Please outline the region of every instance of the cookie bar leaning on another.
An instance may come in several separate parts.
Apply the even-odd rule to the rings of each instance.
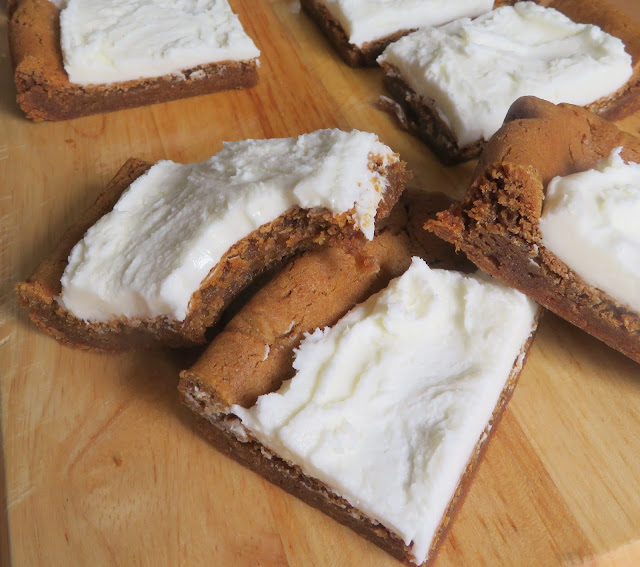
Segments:
[[[373,134],[357,131],[321,130],[295,138],[253,140],[225,143],[221,151],[204,162],[184,165],[162,160],[153,166],[131,159],[108,185],[95,204],[67,233],[51,257],[43,262],[27,281],[18,285],[18,297],[38,326],[68,345],[107,350],[116,350],[154,345],[189,346],[205,342],[205,329],[214,324],[230,301],[258,275],[305,247],[328,243],[356,247],[374,236],[375,222],[387,216],[402,191],[409,174],[398,157]]]
[[[488,143],[473,174],[473,181],[463,201],[426,224],[427,228],[462,251],[481,269],[521,291],[560,316],[640,363],[640,237],[637,220],[640,211],[640,140],[620,130],[613,124],[582,108],[570,105],[556,105],[531,97],[523,97],[512,105],[504,125]]]
[[[385,84],[393,100],[382,97],[381,106],[400,117],[401,124],[426,143],[443,163],[452,164],[477,157],[486,141],[499,129],[510,105],[520,96],[532,95],[557,103],[566,102],[584,106],[608,119],[619,119],[640,109],[640,23],[634,22],[606,0],[549,0],[546,8],[533,2],[521,2],[492,11],[473,20],[462,18],[439,28],[425,28],[409,35],[390,45],[378,59],[385,70]]]
[[[451,2],[440,0],[396,0],[372,2],[367,0],[301,0],[301,6],[320,28],[346,63],[352,66],[377,66],[376,59],[389,44],[403,36],[421,27],[442,25],[460,17],[474,17],[486,12],[497,6],[512,4],[515,0],[458,0]]]
[[[410,266],[412,254],[420,254],[433,266],[473,270],[474,266],[460,254],[456,255],[453,246],[423,230],[424,223],[452,202],[442,194],[431,194],[415,189],[407,189],[374,238],[354,253],[337,247],[325,247],[307,251],[289,262],[243,306],[242,310],[226,325],[191,369],[183,373],[185,385],[189,384],[185,394],[197,387],[223,404],[238,403],[251,406],[258,396],[278,388],[285,379],[290,378],[294,351],[306,333],[333,324],[350,309],[387,285],[391,279],[400,275]]]
[[[227,90],[254,86],[258,79],[257,71],[259,51],[244,30],[226,0],[208,0],[204,2],[189,0],[170,1],[130,0],[16,0],[9,7],[9,39],[18,103],[29,118],[35,121],[61,120]]]
[[[469,264],[440,241],[433,250],[436,239],[423,239],[425,232],[411,230],[433,216],[431,197],[408,199],[408,221],[404,230],[389,228],[362,247],[365,262],[329,249],[308,253],[294,261],[257,294],[214,340],[197,363],[182,373],[179,387],[183,401],[197,414],[200,431],[222,452],[361,534],[402,561],[423,564],[432,557],[465,494],[471,476],[513,390],[537,324],[538,310],[525,296],[483,276],[429,267],[415,252],[442,266],[469,269]]]

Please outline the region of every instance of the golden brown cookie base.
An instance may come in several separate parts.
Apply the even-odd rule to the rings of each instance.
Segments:
[[[150,347],[162,344],[173,347],[187,347],[204,343],[206,329],[216,323],[224,310],[238,293],[248,286],[255,277],[276,266],[287,258],[310,246],[325,244],[360,246],[364,236],[354,227],[352,217],[347,213],[335,217],[325,209],[309,210],[293,207],[273,221],[262,226],[232,246],[210,272],[191,299],[185,321],[176,321],[163,316],[149,320],[127,319],[96,323],[84,321],[72,315],[57,302],[61,289],[60,279],[65,269],[70,251],[88,229],[102,216],[110,211],[122,193],[134,180],[151,166],[138,160],[129,160],[107,186],[91,209],[73,226],[69,229],[56,249],[25,282],[17,284],[19,302],[29,309],[31,318],[40,328],[68,346],[110,351]],[[386,217],[404,189],[404,184],[409,175],[403,162],[397,162],[386,168],[374,165],[387,179],[388,186],[378,208],[376,221]]]
[[[415,30],[411,29],[401,30],[390,35],[364,44],[360,47],[350,43],[348,36],[339,21],[330,14],[322,0],[300,0],[302,8],[316,24],[331,43],[345,63],[353,67],[368,66],[372,67],[377,65],[376,59],[388,45]],[[495,0],[494,7],[513,4],[516,0]]]
[[[507,116],[505,124],[488,143],[475,170],[471,187],[461,203],[438,215],[438,220],[426,223],[429,229],[461,250],[478,266],[498,279],[528,295],[552,311],[640,363],[640,315],[617,302],[608,295],[587,283],[543,246],[539,226],[545,189],[551,178],[594,168],[598,160],[609,155],[614,148],[623,145],[622,157],[629,161],[640,162],[640,140],[619,130],[612,124],[584,109],[570,105],[556,105],[531,97],[523,97],[513,104]]]
[[[230,406],[234,402],[249,408],[258,396],[278,389],[284,380],[292,376],[291,363],[294,349],[306,333],[334,323],[354,305],[385,286],[389,280],[405,271],[412,255],[420,251],[432,264],[467,269],[469,264],[454,254],[452,248],[441,241],[433,251],[429,246],[435,239],[416,241],[411,234],[426,234],[420,227],[449,201],[441,195],[414,194],[405,199],[405,210],[393,213],[392,226],[363,247],[360,253],[368,257],[369,263],[338,251],[320,250],[306,253],[293,261],[253,298],[214,341],[196,364],[181,374],[179,389],[182,401],[196,413],[198,428],[213,445],[225,454],[362,535],[407,565],[411,565],[410,550],[397,535],[366,516],[334,493],[323,483],[302,473],[299,467],[284,461],[256,440],[245,435],[237,417],[230,413]],[[531,335],[516,361],[488,426],[477,445],[435,537],[426,565],[433,557],[466,493],[474,471],[512,393],[532,340]],[[247,360],[237,361],[246,354]]]
[[[538,4],[554,8],[563,13],[576,22],[597,25],[612,35],[623,40],[627,52],[632,56],[633,74],[626,84],[613,94],[598,100],[585,107],[610,120],[618,120],[630,115],[640,109],[640,26],[605,0],[538,0]],[[423,141],[445,165],[453,165],[478,157],[485,143],[484,138],[463,147],[459,147],[455,135],[439,115],[433,100],[422,96],[413,91],[395,67],[388,64],[383,66],[386,73],[384,81],[386,87],[402,114],[398,119],[402,127]],[[382,108],[390,113],[398,115],[397,109],[383,103]]]
[[[96,113],[106,112],[232,89],[246,88],[256,85],[258,78],[256,61],[228,61],[198,66],[173,75],[100,85],[82,85],[70,83],[64,70],[60,45],[59,10],[48,0],[18,0],[10,7],[9,37],[18,104],[29,118],[37,122],[47,120],[63,120]]]

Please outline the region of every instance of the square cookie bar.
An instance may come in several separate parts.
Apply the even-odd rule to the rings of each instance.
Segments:
[[[498,9],[472,20],[464,18],[442,27],[419,30],[390,45],[378,59],[385,70],[385,84],[406,127],[427,144],[443,163],[452,164],[477,157],[485,143],[499,128],[509,107],[519,96],[532,95],[557,103],[564,102],[585,106],[609,119],[621,118],[640,108],[640,26],[604,0],[550,0],[547,8],[529,1]]]
[[[464,495],[489,437],[495,430],[516,383],[536,327],[539,310],[530,299],[480,273],[468,274],[469,264],[435,239],[424,240],[420,228],[443,200],[404,194],[402,199],[408,215],[404,225],[394,222],[361,249],[361,259],[328,249],[309,252],[293,261],[243,307],[191,368],[182,372],[179,388],[183,401],[196,413],[199,429],[219,450],[352,529],[407,564],[423,565],[433,557]],[[432,268],[417,254],[446,269]]]
[[[613,124],[580,107],[563,104],[557,106],[533,97],[523,97],[512,105],[504,125],[489,141],[475,170],[470,188],[463,200],[427,224],[427,228],[462,251],[481,269],[521,291],[560,316],[640,363],[640,279],[637,272],[640,243],[637,234],[637,218],[640,206],[640,140],[620,130]]]
[[[184,0],[178,2],[141,0],[108,2],[92,0],[15,0],[9,7],[9,39],[18,103],[27,116],[34,121],[61,120],[227,90],[251,87],[257,83],[258,50],[225,0],[212,0],[206,3]]]

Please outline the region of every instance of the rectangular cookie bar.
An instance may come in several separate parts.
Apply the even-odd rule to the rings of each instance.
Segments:
[[[385,70],[385,85],[395,102],[392,106],[406,128],[425,142],[444,164],[453,164],[477,157],[485,143],[500,126],[511,103],[520,96],[533,95],[556,103],[567,102],[584,106],[610,119],[619,119],[636,111],[640,106],[640,24],[632,21],[605,0],[549,0],[544,7],[532,2],[522,2],[495,10],[474,20],[461,19],[440,28],[420,30],[390,45],[378,59]]]
[[[560,238],[573,247],[578,256],[554,249],[541,220],[546,219],[550,185],[577,173],[591,171],[599,178],[609,162],[640,163],[640,140],[618,129],[615,125],[580,107],[562,104],[557,106],[533,97],[523,97],[512,105],[504,125],[488,143],[473,174],[473,180],[464,199],[426,224],[427,228],[462,251],[480,268],[505,283],[518,289],[555,313],[640,363],[640,309],[631,305],[639,296],[636,290],[626,301],[620,293],[625,285],[639,287],[639,277],[628,274],[639,264],[633,260],[640,252],[636,236],[637,217],[633,213],[640,208],[640,183],[636,180],[635,187],[625,176],[606,182],[598,193],[579,177],[575,193],[589,199],[585,206],[568,194],[565,198],[571,209],[561,221]],[[587,228],[587,233],[579,234],[574,227],[581,224]],[[592,280],[594,272],[605,279]],[[612,292],[601,289],[613,285]]]
[[[187,49],[165,47],[151,43],[152,32],[131,39],[130,44],[124,45],[127,34],[131,34],[147,23],[154,8],[152,3],[147,11],[140,10],[142,20],[139,25],[129,21],[132,15],[125,15],[122,21],[123,31],[110,38],[106,28],[114,26],[107,14],[92,16],[84,13],[91,8],[91,2],[86,2],[77,18],[87,27],[83,35],[65,39],[65,28],[61,29],[61,10],[48,0],[15,0],[9,7],[9,42],[18,102],[27,117],[37,122],[47,120],[63,120],[96,113],[106,112],[227,90],[254,86],[258,81],[257,66],[258,50],[253,46],[250,57],[237,60],[228,58],[202,61],[197,64],[172,67],[170,71],[159,71],[157,75],[142,74],[144,70],[151,69],[151,63],[164,65],[167,60],[179,60]],[[66,69],[61,42],[65,42],[75,66],[86,69],[90,78],[81,83],[71,81]],[[107,70],[107,77],[113,77],[115,72],[103,61],[114,61],[114,65],[126,70],[134,63],[126,60],[127,56],[139,61],[133,72],[127,79],[98,79]],[[189,31],[182,38],[174,37],[167,33],[167,40],[180,45],[187,43]],[[240,28],[228,36],[234,38],[245,35],[245,42],[254,45]],[[146,51],[165,52],[154,60],[145,58]],[[93,29],[103,20],[106,29]],[[113,52],[101,53],[106,46],[110,45]],[[137,44],[141,47],[140,53],[133,53]],[[171,7],[167,6],[163,10],[171,12]],[[75,48],[83,50],[75,53]]]
[[[201,163],[183,165],[165,161],[152,165],[131,159],[112,180],[93,207],[65,235],[57,248],[18,289],[19,298],[36,324],[67,345],[106,350],[117,350],[161,344],[172,346],[190,346],[205,342],[205,330],[216,322],[233,297],[256,276],[304,248],[328,242],[356,247],[373,236],[376,222],[386,217],[404,188],[408,174],[402,161],[372,134],[357,131],[323,130],[293,138],[228,142],[218,154]]]
[[[334,250],[311,251],[294,261],[256,294],[219,334],[194,366],[181,373],[179,388],[183,401],[196,413],[199,430],[222,452],[352,529],[405,563],[425,564],[432,558],[462,500],[473,472],[513,390],[537,324],[538,308],[522,295],[476,275],[431,268],[410,254],[418,252],[449,267],[469,268],[451,249],[433,254],[429,242],[417,242],[413,229],[432,216],[432,203],[417,200],[408,203],[408,221],[403,230],[388,229],[362,247],[367,263]],[[465,367],[459,353],[452,353],[452,348],[486,355],[498,364],[469,376],[449,369]],[[471,327],[485,325],[492,347],[451,330],[466,316]],[[476,317],[475,307],[490,304],[491,315]],[[454,289],[467,296],[465,307],[450,295]],[[337,352],[335,358],[317,360],[318,351]],[[433,317],[434,328],[426,332],[420,323]],[[434,294],[427,274],[441,280]],[[505,342],[493,333],[499,328],[511,338]],[[273,427],[272,418],[292,426]],[[384,291],[370,295],[398,275]],[[412,478],[426,478],[432,489]],[[365,301],[341,318],[355,303]],[[393,337],[389,342],[384,338],[387,330]],[[420,370],[413,368],[416,356]]]

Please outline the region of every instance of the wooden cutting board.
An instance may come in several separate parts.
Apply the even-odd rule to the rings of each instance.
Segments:
[[[114,355],[91,354],[65,348],[35,329],[16,302],[12,289],[50,250],[67,225],[91,203],[98,192],[130,155],[152,161],[164,158],[185,162],[202,160],[219,150],[223,140],[288,136],[328,127],[356,128],[375,132],[411,165],[418,187],[460,194],[474,164],[444,169],[422,144],[397,128],[393,120],[374,106],[382,91],[380,69],[352,70],[343,64],[293,0],[238,0],[231,2],[262,51],[259,87],[247,91],[226,93],[59,123],[34,124],[25,120],[16,105],[6,39],[6,0],[0,9],[0,245],[1,249],[0,386],[2,421],[0,484],[0,564],[20,566],[152,565],[157,566],[394,566],[400,564],[368,542],[216,452],[195,432],[190,413],[176,402],[177,371],[188,364],[184,355],[162,351]],[[517,390],[493,438],[473,484],[434,565],[510,565],[517,566],[640,565],[640,366],[552,315],[545,316]],[[638,0],[617,1],[632,17],[640,18]],[[640,115],[622,123],[627,130],[640,133]]]

